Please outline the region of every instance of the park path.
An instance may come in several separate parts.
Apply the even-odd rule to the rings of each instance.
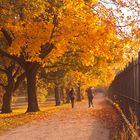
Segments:
[[[73,109],[72,110],[70,106],[63,107],[65,108],[59,111],[60,112],[55,112],[50,115],[44,120],[36,121],[32,123],[16,128],[4,133],[0,135],[0,140],[109,140],[109,134],[110,130],[104,127],[104,126],[97,118],[93,117],[92,111],[96,109],[97,110],[103,106],[102,103],[105,99],[103,95],[99,95],[95,97],[94,102],[94,108],[87,108],[87,102],[79,103],[77,103],[75,108]]]

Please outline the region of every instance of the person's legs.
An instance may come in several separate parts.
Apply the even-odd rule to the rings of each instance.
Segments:
[[[74,99],[72,97],[71,100],[72,108],[74,108]]]
[[[70,99],[71,103],[71,107],[72,105],[72,98]]]
[[[93,99],[92,97],[91,102],[92,108],[93,106]]]
[[[89,97],[88,99],[89,109],[91,105],[91,99]]]
[[[72,108],[74,108],[74,100],[73,98]]]

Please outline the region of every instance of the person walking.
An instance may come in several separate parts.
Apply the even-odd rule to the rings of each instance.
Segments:
[[[72,108],[74,108],[75,95],[74,89],[72,87],[69,93],[69,95],[71,102]]]
[[[93,96],[94,98],[91,87],[90,87],[86,90],[88,98],[88,103],[90,109],[91,105],[93,108]]]

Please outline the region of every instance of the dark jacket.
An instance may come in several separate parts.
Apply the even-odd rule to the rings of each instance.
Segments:
[[[70,89],[69,96],[72,100],[73,99],[75,98],[75,93],[73,89],[71,91]]]
[[[93,89],[89,88],[86,90],[88,98],[93,98],[93,95],[92,90]]]

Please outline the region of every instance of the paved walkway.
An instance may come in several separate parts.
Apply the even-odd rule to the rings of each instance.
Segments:
[[[105,99],[102,95],[99,95],[95,97],[94,104],[94,108],[87,108],[87,103],[85,102],[81,103],[77,103],[75,108],[73,109],[72,110],[70,106],[66,107],[59,112],[53,113],[45,120],[41,120],[38,122],[36,122],[29,124],[24,125],[4,133],[0,136],[0,140],[109,140],[109,129],[105,128],[104,128],[103,124],[93,117],[92,111],[95,109],[101,108],[102,106],[101,102]]]

